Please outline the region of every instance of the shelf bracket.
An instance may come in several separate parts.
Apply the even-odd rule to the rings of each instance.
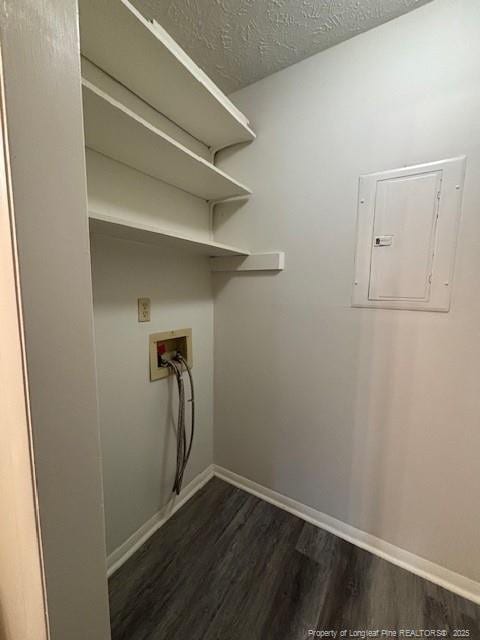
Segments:
[[[240,201],[240,202],[248,200],[250,196],[248,195],[241,195],[239,196],[234,196],[217,200],[209,200],[207,201],[209,209],[209,223],[210,237],[213,241],[214,237],[214,231],[215,227],[214,220],[214,210],[217,205],[225,203],[226,204],[233,202]]]
[[[211,272],[229,272],[252,271],[280,271],[284,270],[285,264],[285,256],[284,252],[268,252],[264,253],[257,253],[246,256],[210,257]]]

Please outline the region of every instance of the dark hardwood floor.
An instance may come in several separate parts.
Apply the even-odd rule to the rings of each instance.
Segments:
[[[110,580],[110,597],[113,640],[300,640],[313,637],[340,637],[340,630],[347,630],[345,637],[367,637],[360,632],[379,630],[380,639],[382,630],[397,631],[397,637],[423,637],[399,634],[400,630],[417,631],[424,629],[445,631],[446,635],[436,637],[467,637],[453,634],[456,629],[468,631],[470,639],[480,640],[480,607],[358,548],[216,478],[202,489],[157,532]],[[327,631],[337,631],[337,636],[320,635]]]

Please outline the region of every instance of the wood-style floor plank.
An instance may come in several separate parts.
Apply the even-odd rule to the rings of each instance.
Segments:
[[[480,607],[346,542],[214,477],[113,575],[109,583],[113,640],[279,640],[305,640],[314,631],[339,630],[412,629],[443,629],[452,637],[453,629],[468,629],[471,638],[480,640]]]

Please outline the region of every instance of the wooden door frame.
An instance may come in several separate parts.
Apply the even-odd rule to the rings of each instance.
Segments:
[[[49,637],[45,587],[37,505],[37,496],[32,451],[32,439],[23,333],[23,324],[13,206],[11,198],[11,184],[9,170],[9,154],[4,104],[3,77],[0,61],[0,308],[0,325],[2,333],[2,342],[0,364],[0,413],[1,417],[0,440],[0,510],[3,515],[0,530],[0,639],[5,640],[45,640]]]
[[[2,209],[2,248],[11,247],[2,257],[2,264],[10,257],[10,279],[6,284],[2,312],[11,319],[2,329],[2,342],[10,347],[16,363],[6,381],[17,381],[17,394],[23,394],[23,418],[10,419],[10,429],[22,440],[10,462],[11,473],[1,476],[0,485],[9,481],[12,496],[19,496],[17,525],[25,561],[35,568],[16,575],[15,585],[3,580],[8,570],[0,565],[0,597],[5,609],[1,640],[106,640],[110,639],[100,446],[97,401],[81,88],[77,0],[4,0],[0,5],[0,46],[2,57],[5,123],[8,133],[8,149],[5,155],[10,187],[8,226]],[[4,558],[19,553],[12,537],[1,540]],[[9,437],[8,446],[13,451],[16,439]],[[2,400],[12,402],[13,392]]]

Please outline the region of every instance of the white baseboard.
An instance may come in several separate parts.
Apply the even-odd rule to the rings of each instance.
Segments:
[[[214,465],[214,475],[233,485],[250,493],[300,518],[384,559],[425,579],[476,603],[480,605],[480,583],[466,577],[427,560],[363,531],[274,491],[222,467]]]
[[[177,511],[201,488],[215,475],[223,480],[347,541],[423,578],[480,605],[480,583],[416,555],[321,512],[217,465],[210,465],[184,488],[178,497],[174,497],[157,513],[108,556],[107,563],[109,577],[118,569]]]
[[[123,543],[110,554],[107,559],[107,574],[109,578],[116,571],[166,522],[199,490],[214,476],[214,467],[211,465],[193,479],[187,486],[182,489],[179,496],[175,496],[159,511],[135,532]]]

